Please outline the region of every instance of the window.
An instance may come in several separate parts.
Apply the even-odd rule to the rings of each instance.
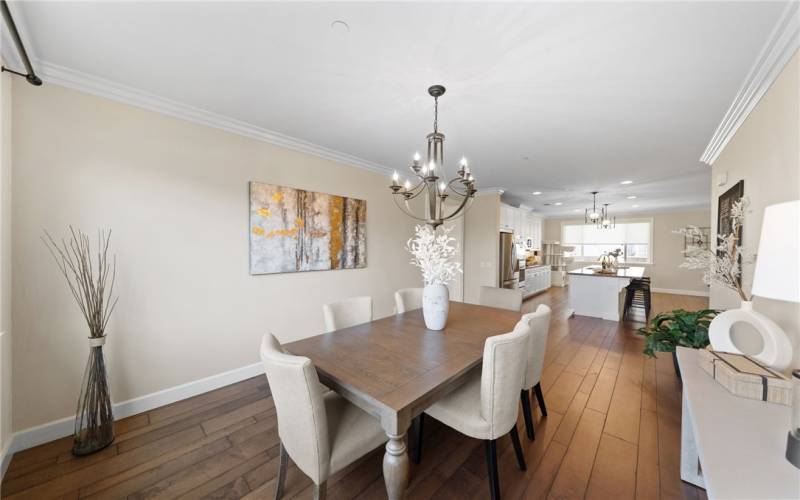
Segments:
[[[621,249],[623,254],[619,257],[619,262],[636,263],[652,263],[651,243],[652,239],[652,220],[632,220],[624,222],[617,222],[615,228],[605,229],[599,229],[594,225],[589,225],[581,223],[562,223],[562,244],[568,246],[574,246],[574,250],[564,254],[572,257],[577,261],[596,261],[603,253]]]

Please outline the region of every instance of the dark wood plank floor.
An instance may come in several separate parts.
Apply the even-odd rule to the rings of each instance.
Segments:
[[[536,441],[523,440],[528,467],[525,473],[517,471],[510,442],[506,437],[498,443],[501,483],[504,498],[705,498],[705,492],[679,480],[681,393],[669,355],[647,360],[641,353],[643,341],[633,333],[638,324],[625,325],[586,317],[567,318],[566,290],[555,288],[524,303],[526,313],[542,302],[553,307],[554,313],[542,382],[550,416],[543,418],[536,409]],[[275,411],[265,378],[261,376],[117,422],[117,440],[107,449],[83,459],[71,457],[69,437],[15,454],[2,484],[2,498],[272,498],[277,467],[278,444]],[[483,446],[428,418],[422,464],[412,467],[408,498],[487,498],[489,490]],[[329,498],[385,499],[381,468],[383,449],[379,449],[328,480]],[[707,306],[706,298],[654,294],[654,311]],[[293,466],[288,473],[286,498],[311,498],[311,482]]]

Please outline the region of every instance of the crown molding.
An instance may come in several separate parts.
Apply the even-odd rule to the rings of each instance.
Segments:
[[[35,61],[37,71],[45,83],[58,85],[199,124],[207,126],[293,150],[309,154],[340,163],[357,167],[382,175],[390,175],[393,170],[386,166],[284,134],[263,128],[242,121],[169,99],[109,80],[44,61]]]
[[[475,195],[476,196],[497,195],[501,195],[505,192],[504,188],[496,187],[487,187],[485,188],[479,188]]]
[[[756,105],[778,76],[800,45],[800,3],[793,1],[788,3],[745,79],[741,87],[702,155],[699,161],[712,165]]]

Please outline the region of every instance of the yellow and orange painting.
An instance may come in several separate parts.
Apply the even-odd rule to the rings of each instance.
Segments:
[[[250,188],[250,274],[265,274],[320,270],[366,268],[366,201],[362,200],[251,181]]]

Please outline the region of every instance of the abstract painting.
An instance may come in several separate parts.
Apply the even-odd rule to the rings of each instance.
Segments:
[[[250,273],[254,275],[306,271],[362,268],[366,267],[366,201],[362,200],[252,181],[250,185]]]

